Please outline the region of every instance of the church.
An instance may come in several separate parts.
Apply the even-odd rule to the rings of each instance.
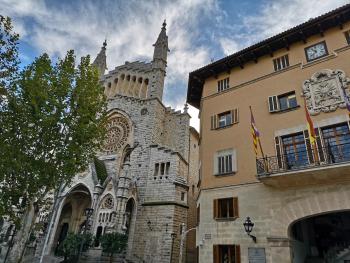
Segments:
[[[72,184],[60,192],[59,204],[49,225],[49,237],[46,241],[44,255],[53,254],[58,245],[62,242],[69,232],[80,233],[86,224],[86,230],[96,236],[94,247],[95,251],[100,249],[99,238],[105,233],[118,232],[128,234],[128,243],[126,258],[130,262],[179,262],[179,255],[182,254],[182,263],[186,260],[186,246],[189,255],[196,252],[189,244],[182,242],[184,252],[180,253],[181,233],[192,226],[188,224],[189,204],[193,204],[193,193],[197,192],[198,162],[198,149],[198,133],[189,126],[190,117],[186,104],[183,111],[176,111],[164,105],[162,101],[168,54],[168,38],[166,32],[165,20],[154,46],[153,60],[149,62],[126,62],[105,74],[106,66],[106,41],[93,63],[98,68],[108,102],[108,112],[107,135],[101,151],[86,172],[76,175]],[[87,223],[85,212],[88,207],[92,214]]]

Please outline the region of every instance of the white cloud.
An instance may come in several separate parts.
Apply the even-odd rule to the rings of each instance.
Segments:
[[[240,45],[235,40],[223,37],[219,39],[219,42],[224,54],[227,56],[232,54],[235,53],[240,50]]]
[[[249,39],[246,43],[250,45],[254,42],[260,41],[268,37],[275,35],[304,22],[312,18],[314,18],[345,4],[349,3],[349,0],[291,0],[281,0],[277,1],[269,1],[261,8],[261,12],[255,16],[248,16],[243,18],[243,24],[246,31],[246,38]]]

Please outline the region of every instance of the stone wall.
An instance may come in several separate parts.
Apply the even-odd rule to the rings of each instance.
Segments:
[[[346,210],[350,210],[350,182],[345,182],[341,184],[323,185],[315,185],[304,187],[283,189],[268,187],[261,183],[245,184],[247,185],[225,187],[214,189],[202,190],[199,199],[199,203],[201,207],[200,224],[197,234],[197,246],[201,240],[205,240],[203,244],[200,248],[200,255],[199,262],[204,263],[213,261],[213,244],[233,244],[240,245],[241,249],[241,263],[248,263],[248,247],[265,247],[267,263],[291,263],[291,254],[289,232],[289,228],[291,224],[299,219],[312,215],[318,215],[326,212]],[[239,218],[232,220],[218,221],[213,219],[213,200],[219,198],[224,198],[226,197],[238,197],[239,203]],[[243,223],[248,215],[255,224],[252,234],[257,237],[257,244],[253,243],[252,239],[244,231]]]
[[[199,175],[199,134],[191,126],[190,131],[189,156],[189,168],[188,183],[189,187],[188,194],[188,205],[189,207],[187,221],[187,230],[196,227],[197,223],[197,199],[199,191],[198,185]],[[196,253],[196,230],[192,230],[187,234],[186,259],[186,263],[195,263],[197,258]]]

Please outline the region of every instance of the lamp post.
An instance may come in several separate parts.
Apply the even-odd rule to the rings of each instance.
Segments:
[[[243,223],[245,230],[249,237],[250,236],[253,240],[255,244],[257,241],[256,237],[250,234],[251,233],[254,226],[254,224],[251,220],[250,217],[247,217],[245,222]]]
[[[89,220],[93,213],[94,209],[90,208],[86,208],[84,212],[85,216],[86,216],[86,220],[84,226],[84,228],[82,234],[84,234],[86,233],[86,228],[87,230]],[[78,261],[79,261],[81,253],[82,253],[84,242],[84,236],[82,235],[82,238],[79,251],[78,256],[77,262]]]
[[[179,259],[179,263],[182,263],[183,246],[184,241],[186,237],[189,232],[196,229],[196,227],[191,228],[186,231],[185,230],[185,223],[180,224],[182,225],[181,231],[180,248]]]
[[[170,261],[170,263],[172,263],[172,259],[173,251],[174,241],[176,237],[176,233],[171,233],[172,244],[171,245]]]

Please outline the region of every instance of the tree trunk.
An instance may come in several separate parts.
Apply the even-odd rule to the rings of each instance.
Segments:
[[[33,202],[30,202],[25,212],[22,220],[21,221],[21,227],[17,232],[16,236],[14,238],[13,242],[13,246],[10,252],[9,257],[7,261],[9,263],[20,263],[22,259],[26,244],[33,225],[35,221],[37,214],[36,208]]]

